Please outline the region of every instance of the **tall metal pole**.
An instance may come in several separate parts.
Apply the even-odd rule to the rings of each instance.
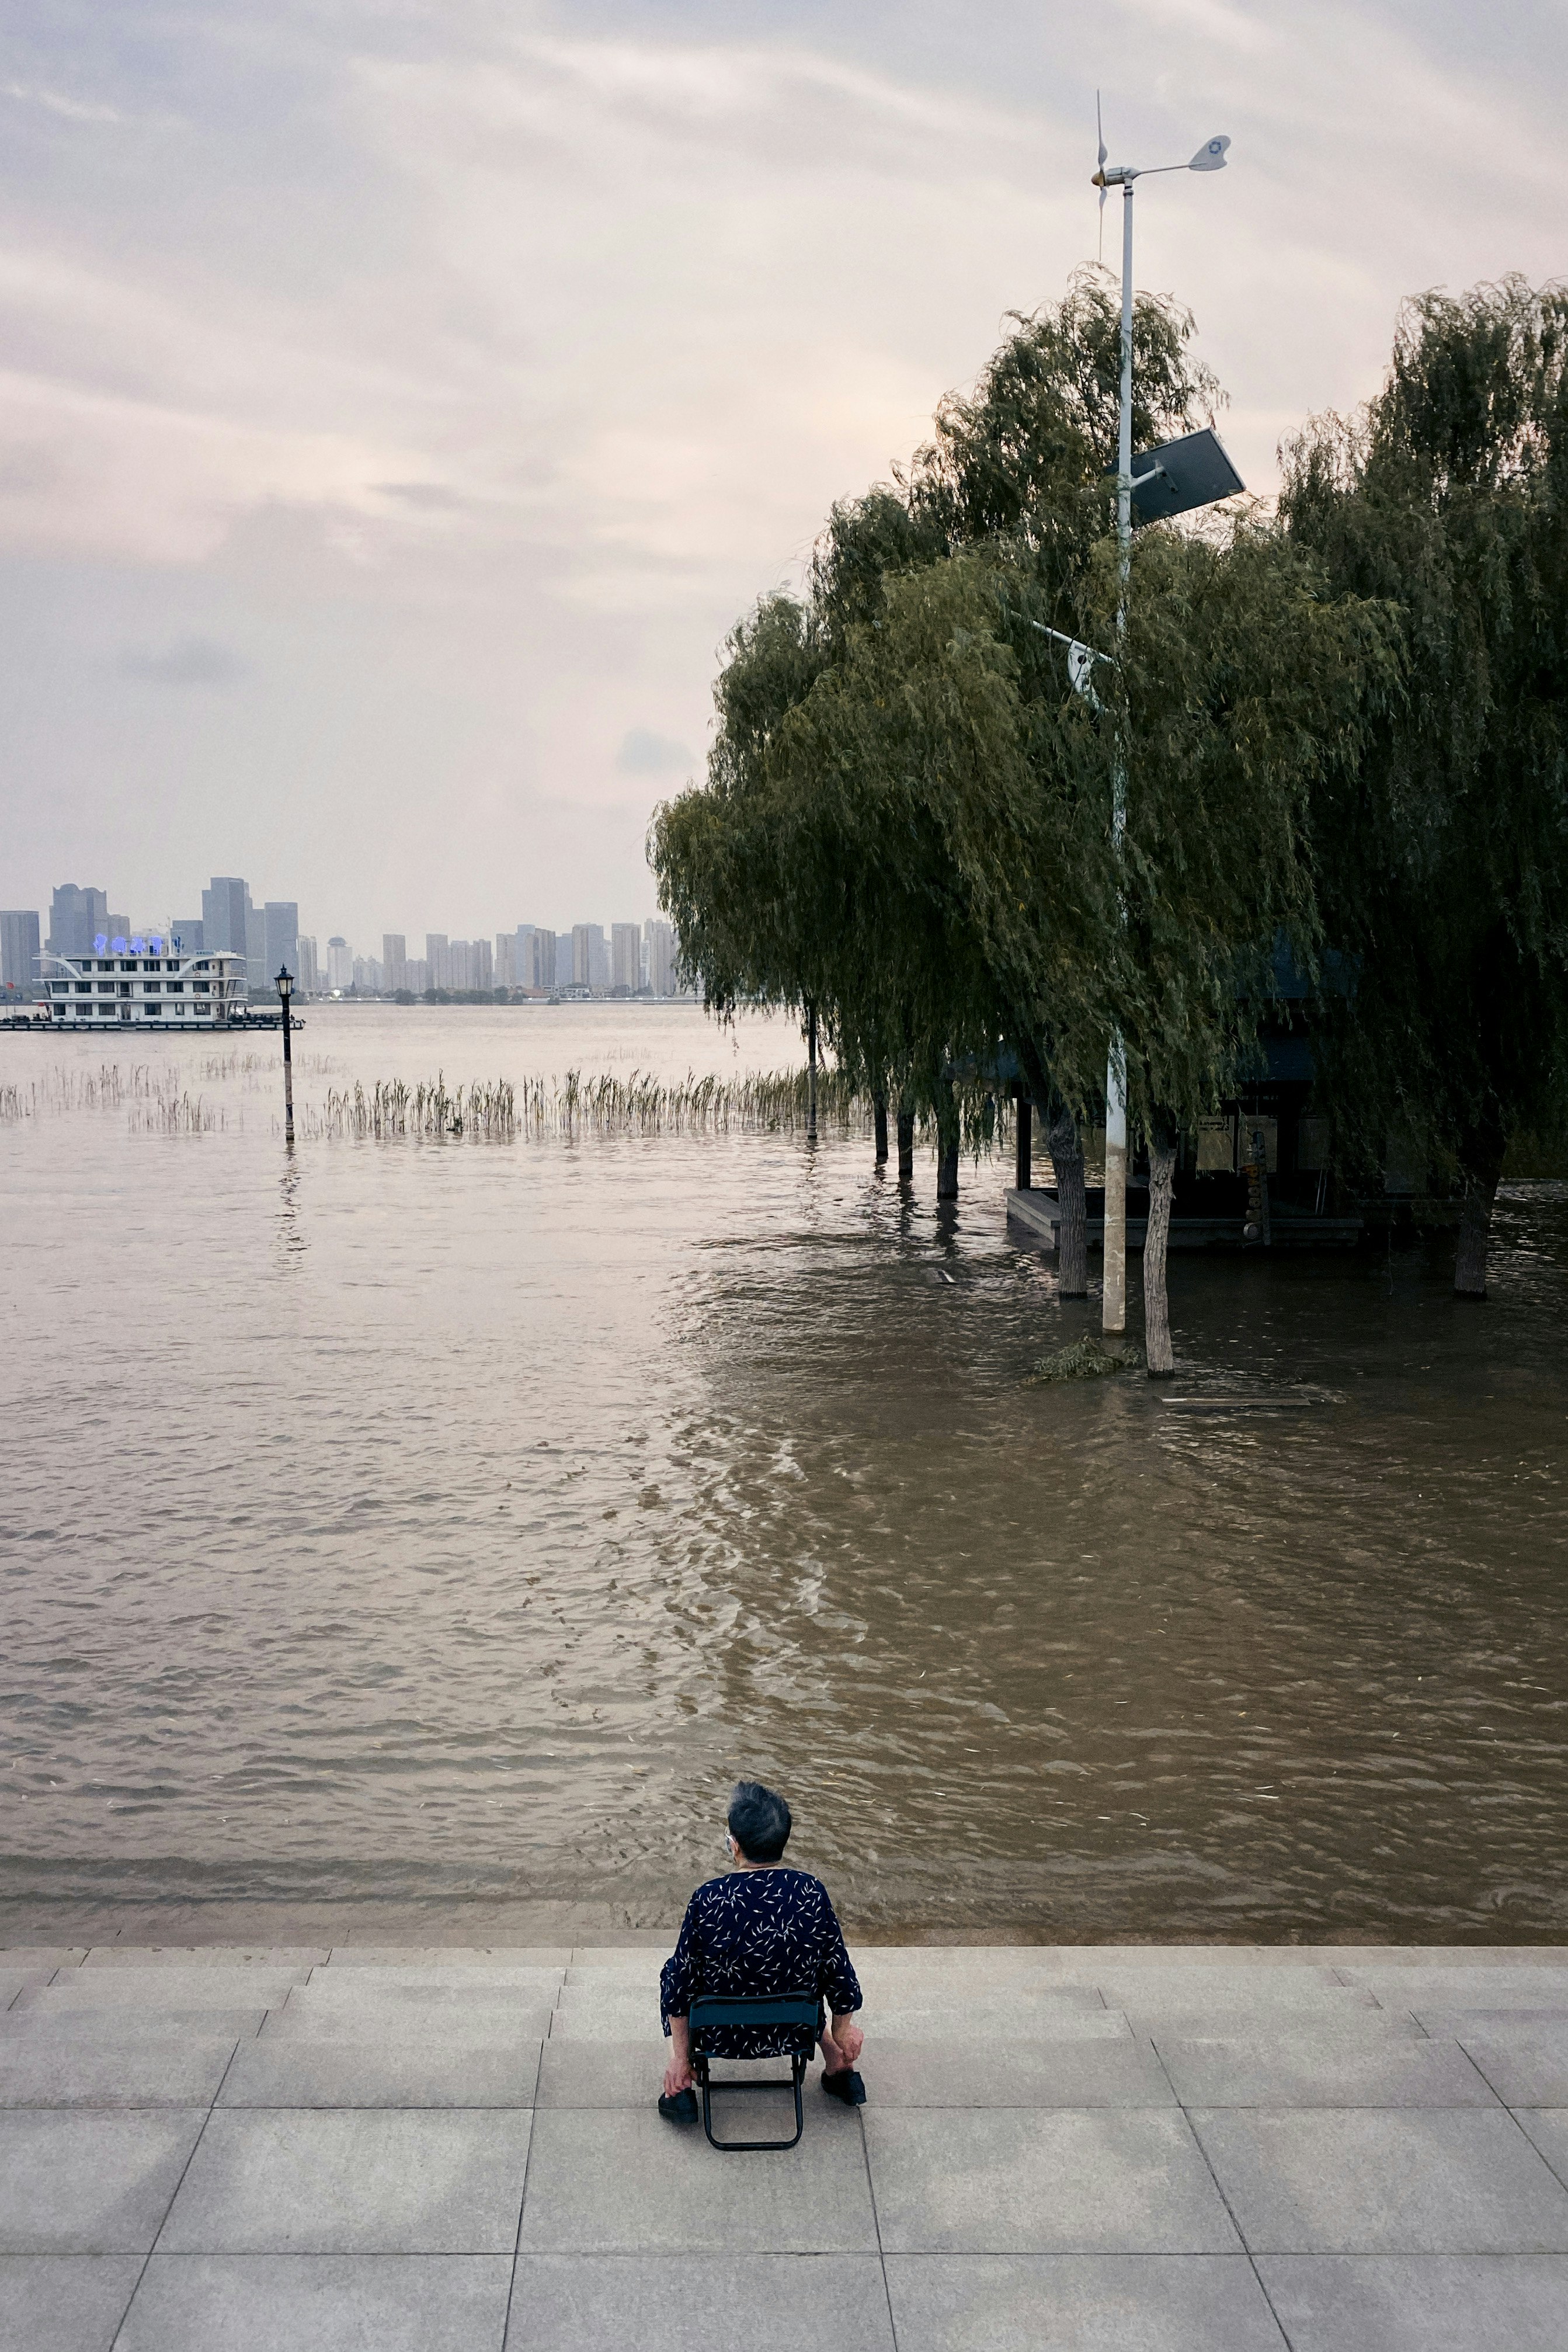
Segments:
[[[1127,1130],[1124,1052],[1121,1036],[1113,1034],[1107,1069],[1104,1185],[1103,1329],[1108,1333],[1121,1333],[1125,1327]],[[1117,491],[1118,584],[1116,627],[1118,666],[1124,666],[1129,601],[1132,531],[1133,218],[1134,185],[1130,179],[1124,183],[1120,401]],[[1119,867],[1126,819],[1127,757],[1127,707],[1124,669],[1119,731],[1113,772],[1112,838],[1114,860]]]
[[[281,1015],[286,1108],[285,1139],[287,1147],[295,1143],[295,1130],[291,1054],[291,1012],[289,995],[284,992],[281,1001]]]
[[[807,1141],[813,1145],[817,1140],[817,1073],[818,1051],[817,1011],[813,1001],[807,1005],[807,1029],[809,1052],[807,1112]]]

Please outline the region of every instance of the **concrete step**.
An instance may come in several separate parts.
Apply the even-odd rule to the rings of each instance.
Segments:
[[[340,1970],[331,1966],[314,1970],[298,1990],[315,2000],[339,2000],[350,2001],[432,1992],[460,1998],[486,1998],[553,2001],[565,1979],[565,1969],[491,1967],[478,1964],[455,1968],[420,1965],[407,1969],[358,1968]]]
[[[1500,1967],[1479,1965],[1472,1967],[1369,1967],[1345,1970],[1347,1977],[1384,2006],[1435,2009],[1448,2006],[1547,2009],[1556,2008],[1568,2015],[1568,1968],[1514,1965]]]
[[[403,1947],[347,1944],[332,1947],[329,1964],[331,1969],[425,1968],[440,1969],[476,1968],[565,1969],[574,1958],[570,1947]]]
[[[329,1957],[329,1947],[298,1947],[275,1948],[218,1945],[202,1946],[133,1946],[116,1943],[90,1948],[84,1956],[83,1968],[95,1971],[106,1969],[264,1969],[282,1970],[301,1978],[314,1966],[324,1964]]]
[[[237,2037],[193,2032],[172,2039],[166,2032],[138,2034],[47,2031],[0,2035],[0,2108],[35,2107],[131,2108],[204,2105],[211,2102],[238,2044]]]
[[[308,1972],[259,1968],[171,1968],[78,1969],[49,1983],[24,1988],[12,2006],[42,2002],[63,2007],[177,2007],[193,2009],[207,2006],[268,2005],[284,2000],[296,1984],[304,1983]]]
[[[1156,2032],[1152,2044],[1183,2105],[1210,2108],[1407,2109],[1492,2106],[1497,2101],[1484,2076],[1456,2041],[1405,2036],[1349,2036],[1321,2028],[1264,2035],[1184,2037]]]
[[[262,2038],[365,2042],[378,2039],[392,2046],[412,2047],[443,2039],[505,2044],[544,2040],[552,2027],[553,2012],[546,2006],[433,2005],[428,1999],[360,2007],[284,2007],[268,2012]]]
[[[237,2005],[224,2007],[163,2008],[143,2011],[129,2006],[34,2006],[0,2012],[0,2047],[12,2041],[56,2039],[79,2045],[97,2044],[109,2049],[121,2042],[255,2036],[269,2011],[263,2006],[249,2008]]]
[[[521,1990],[482,1984],[470,1989],[452,1986],[407,1986],[394,1982],[350,1987],[308,1985],[294,1989],[287,2002],[278,2005],[278,2014],[372,2019],[393,2017],[413,2008],[434,2014],[480,2015],[502,2021],[519,2014],[548,2014],[555,2005],[555,1989]]]
[[[412,2037],[406,2032],[379,2034],[373,2041],[352,2037],[269,2033],[239,2048],[224,2079],[219,2106],[329,2109],[526,2108],[533,2105],[543,2039],[434,2031]]]

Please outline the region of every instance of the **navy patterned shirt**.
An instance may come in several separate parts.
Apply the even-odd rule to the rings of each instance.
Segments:
[[[846,2014],[862,2007],[862,1996],[826,1888],[817,1878],[794,1869],[778,1866],[727,1874],[699,1885],[689,1903],[674,1952],[661,1971],[661,2012],[666,2035],[671,2016],[686,2016],[695,1994],[761,1995],[802,1992],[822,1998],[832,2013]],[[780,2042],[778,2028],[717,2028],[710,2037],[714,2054],[731,2058],[779,2055]]]

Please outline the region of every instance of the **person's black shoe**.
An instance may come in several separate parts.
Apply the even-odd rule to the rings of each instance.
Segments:
[[[657,2102],[659,2113],[666,2119],[677,2123],[695,2123],[698,2118],[698,2105],[695,2091],[688,2087],[673,2095],[661,2095]]]
[[[864,2084],[859,2073],[852,2067],[823,2074],[821,2089],[829,2095],[838,2099],[847,2105],[857,2106],[865,2103],[866,2095]]]

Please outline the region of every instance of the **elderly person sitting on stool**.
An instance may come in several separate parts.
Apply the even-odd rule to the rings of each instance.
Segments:
[[[698,1887],[688,1905],[675,1951],[661,1971],[663,2024],[674,2045],[658,2108],[671,2121],[696,2120],[688,2022],[691,2001],[696,1994],[749,1995],[815,1994],[826,2001],[832,2022],[821,2035],[824,2092],[852,2105],[864,2103],[864,2085],[855,2067],[864,2039],[852,2017],[863,2000],[827,1890],[816,1877],[784,1865],[782,1856],[793,1823],[784,1798],[756,1782],[738,1783],[727,1815],[727,1838],[736,1869]],[[779,2054],[777,2029],[730,2026],[714,2032],[713,2054],[735,2060]]]

